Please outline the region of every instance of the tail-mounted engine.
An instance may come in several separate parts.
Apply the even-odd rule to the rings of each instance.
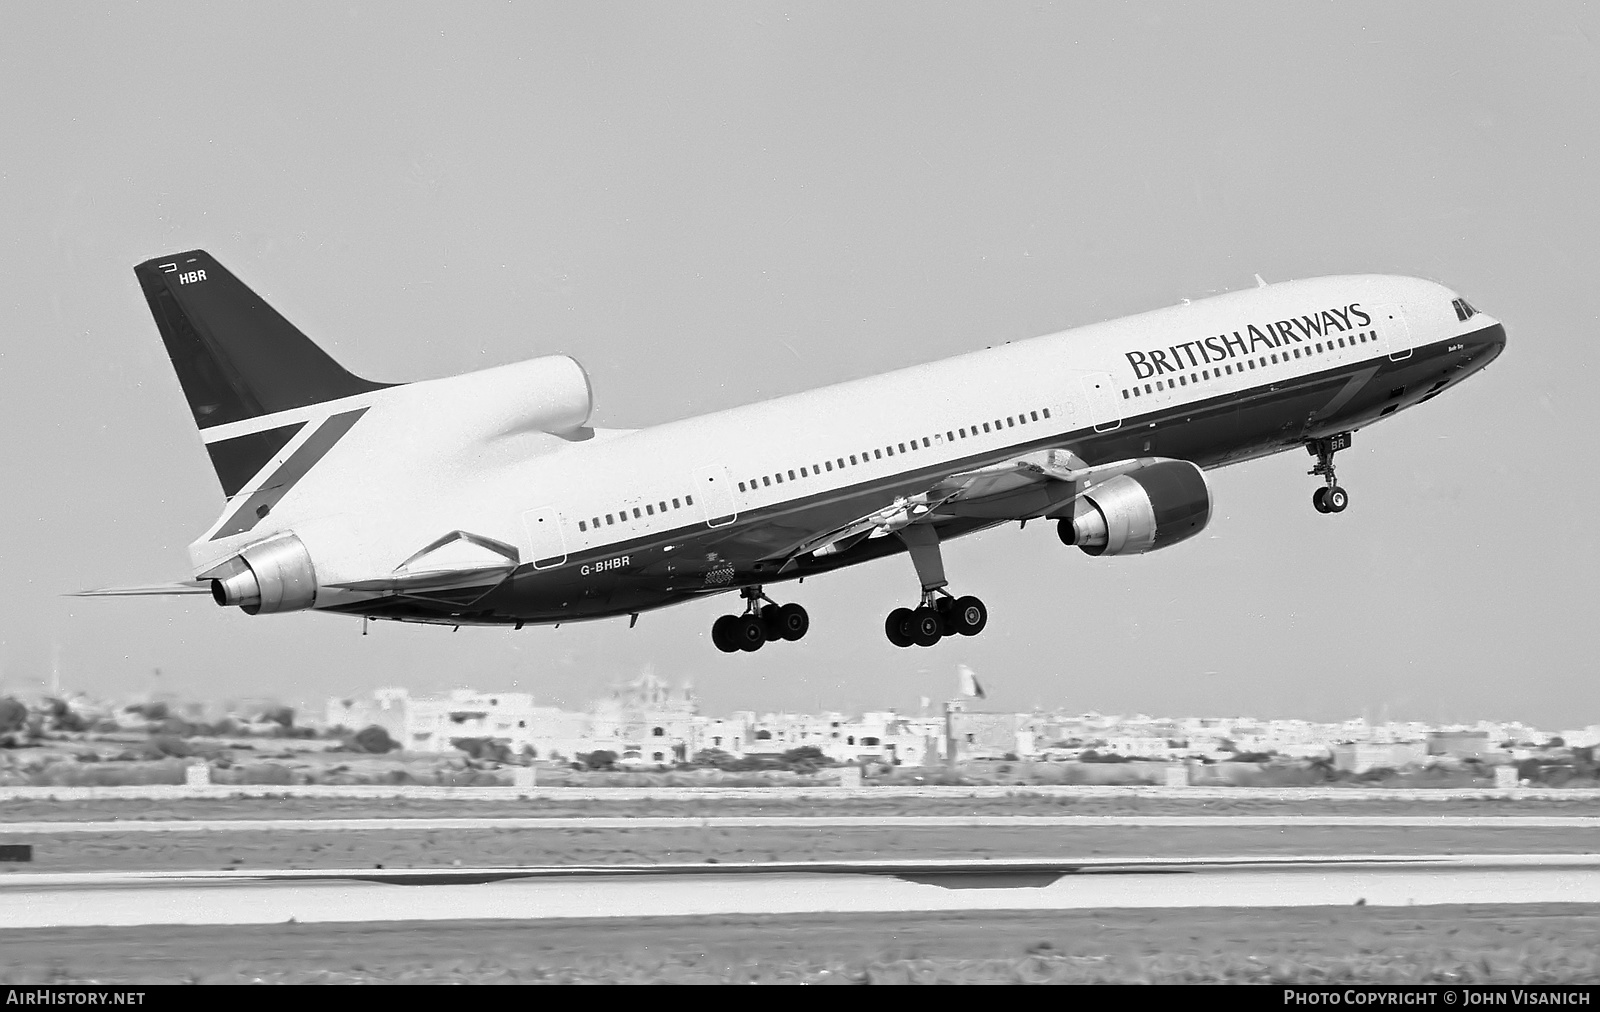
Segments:
[[[315,602],[317,586],[315,572],[309,553],[294,534],[282,534],[247,547],[212,574],[211,593],[218,605],[238,606],[249,615],[310,609]]]
[[[1151,463],[1107,480],[1075,500],[1070,517],[1061,519],[1057,530],[1064,544],[1075,545],[1091,556],[1138,554],[1169,546],[1199,533],[1209,522],[1212,498],[1201,468],[1187,461],[1165,460]]]

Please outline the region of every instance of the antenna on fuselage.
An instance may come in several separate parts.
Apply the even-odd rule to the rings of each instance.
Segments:
[[[1268,283],[1263,279],[1259,273],[1255,273],[1254,277],[1258,287],[1263,288],[1268,287]]]

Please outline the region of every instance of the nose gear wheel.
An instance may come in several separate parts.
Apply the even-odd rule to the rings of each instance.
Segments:
[[[1314,492],[1312,499],[1314,508],[1320,513],[1342,513],[1348,506],[1348,492],[1337,484],[1334,462],[1334,455],[1337,451],[1348,448],[1351,444],[1351,433],[1345,432],[1306,441],[1307,452],[1317,458],[1317,462],[1307,474],[1322,477],[1326,484]]]

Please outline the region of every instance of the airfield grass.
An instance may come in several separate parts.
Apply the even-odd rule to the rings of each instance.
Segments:
[[[930,917],[905,914],[772,916],[533,922],[477,921],[394,924],[292,924],[242,927],[84,928],[0,932],[0,984],[319,983],[1151,983],[1380,984],[1600,983],[1600,908],[1554,904],[1526,906],[1351,907],[958,913]]]
[[[639,829],[333,830],[143,833],[4,834],[3,842],[33,844],[32,862],[0,864],[0,879],[14,873],[230,870],[234,871],[572,866],[871,860],[988,860],[1004,858],[1075,859],[1087,858],[1538,853],[1600,852],[1600,836],[1592,829],[1341,827],[1226,827],[1160,829],[1129,827],[1050,828],[1044,827],[959,828],[839,827],[814,828],[777,826]]]

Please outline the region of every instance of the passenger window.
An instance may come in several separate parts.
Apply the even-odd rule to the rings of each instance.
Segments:
[[[783,474],[780,472],[774,476],[776,481],[780,484],[784,482]]]
[[[1037,411],[1033,411],[1030,413],[1033,421],[1039,421],[1039,415]]]
[[[1187,377],[1181,376],[1179,378],[1180,385],[1187,386]]]
[[[647,514],[654,515],[654,507],[648,503],[645,508]]]
[[[1155,385],[1156,392],[1161,392],[1164,388],[1164,381],[1157,381]]]
[[[1011,415],[1006,418],[1006,423],[1008,427],[1015,427],[1014,419]]]
[[[906,451],[906,444],[902,443],[897,445],[899,446],[899,450],[903,455]]]
[[[834,464],[830,461],[825,461],[825,466],[826,470],[832,472]]]
[[[959,437],[963,439],[967,437],[967,429],[963,428],[958,429]]]
[[[795,480],[795,473],[792,469],[787,471],[788,477],[791,481]]]
[[[837,464],[838,468],[843,469],[845,466],[845,461],[843,457],[837,459]]]
[[[808,477],[807,468],[803,466],[800,470],[800,477]]]
[[[1274,354],[1270,356],[1272,364],[1278,364],[1278,355]]]
[[[985,422],[983,425],[983,430],[986,434],[991,431],[989,423]]]
[[[738,489],[741,493],[746,491],[746,483],[741,481],[738,485]]]
[[[672,505],[674,509],[680,508],[679,499],[675,498],[672,501]]]
[[[1128,389],[1122,389],[1122,395],[1124,399],[1130,399],[1130,395]]]
[[[954,431],[948,431],[947,434],[947,441],[952,442],[954,441],[956,437]]]
[[[923,437],[923,440],[922,440],[924,448],[931,448],[931,443],[929,437]]]
[[[762,479],[762,483],[764,487],[771,487],[771,481],[769,477],[763,475]]]
[[[850,455],[849,460],[850,464],[853,466],[857,464],[857,459],[856,455]]]
[[[1045,418],[1051,418],[1049,408],[1043,409],[1043,414]]]
[[[641,512],[639,508],[636,507],[632,509],[633,517],[637,519],[641,518]]]
[[[581,532],[586,531],[587,527],[585,521],[580,520],[578,523],[578,527]]]
[[[1136,387],[1132,389],[1133,396],[1137,398],[1141,395],[1140,388]]]
[[[882,459],[883,455],[882,450],[874,450],[873,453],[874,459]]]
[[[660,512],[664,514],[667,510],[667,504],[663,501],[657,504]]]
[[[591,526],[597,530],[601,524],[600,518],[598,516],[591,519]]]
[[[1150,384],[1146,384],[1144,387],[1144,393],[1148,394],[1152,393],[1152,388]]]
[[[685,496],[685,501],[686,505],[691,506],[693,505],[693,500],[692,496]]]
[[[607,525],[614,525],[613,514],[605,514],[605,520]]]

